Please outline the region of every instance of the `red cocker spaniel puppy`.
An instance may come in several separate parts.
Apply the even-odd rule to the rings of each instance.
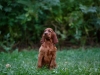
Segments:
[[[46,28],[42,36],[41,42],[42,44],[40,48],[39,47],[38,61],[38,68],[40,68],[44,66],[45,66],[50,69],[52,69],[56,67],[56,60],[55,62],[56,57],[56,53],[57,49],[55,45],[58,41],[56,34],[53,30],[54,29],[48,28]]]

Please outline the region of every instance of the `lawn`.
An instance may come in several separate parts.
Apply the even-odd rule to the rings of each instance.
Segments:
[[[100,48],[89,48],[85,50],[82,50],[81,48],[79,49],[74,49],[66,50],[66,49],[61,51],[57,51],[57,60],[56,58],[57,64],[57,68],[52,70],[49,70],[45,68],[39,69],[37,69],[37,59],[38,51],[34,50],[29,51],[25,51],[19,52],[16,50],[15,51],[11,53],[7,53],[1,52],[0,55],[0,75],[100,75]]]

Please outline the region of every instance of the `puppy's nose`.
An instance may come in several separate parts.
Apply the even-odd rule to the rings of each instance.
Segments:
[[[43,33],[46,35],[47,35],[47,32]]]

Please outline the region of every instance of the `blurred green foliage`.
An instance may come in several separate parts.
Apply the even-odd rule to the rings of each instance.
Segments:
[[[29,43],[30,41],[34,44],[38,43],[40,39],[44,29],[47,27],[52,27],[56,32],[59,38],[59,41],[65,42],[63,41],[67,40],[71,42],[71,43],[85,45],[88,41],[88,39],[93,39],[89,41],[94,41],[98,42],[99,38],[97,33],[100,32],[100,0],[0,0],[0,45],[13,46],[10,44],[14,44],[18,42],[19,41],[23,42],[27,42]]]

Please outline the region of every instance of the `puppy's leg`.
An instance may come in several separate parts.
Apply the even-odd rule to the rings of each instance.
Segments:
[[[43,52],[39,52],[38,59],[38,66],[36,67],[41,68],[43,63],[42,62],[43,56]]]
[[[50,69],[52,69],[56,67],[56,60],[55,62],[56,56],[56,52],[54,52],[52,56],[50,65]]]

